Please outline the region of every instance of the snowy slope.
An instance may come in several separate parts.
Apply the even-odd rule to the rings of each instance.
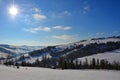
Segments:
[[[120,38],[118,37],[110,37],[106,38],[98,38],[92,39],[84,40],[77,42],[67,44],[61,45],[59,45],[55,46],[55,49],[52,49],[57,52],[63,51],[68,48],[69,49],[71,49],[77,46],[81,45],[85,46],[90,44],[93,43],[97,43],[97,44],[111,42],[120,42]],[[70,53],[72,52],[71,50]],[[74,53],[74,50],[73,51]],[[69,55],[69,52],[68,53]]]
[[[48,58],[52,58],[57,59],[55,58],[59,59],[62,55],[63,56],[65,57],[71,55],[72,54],[79,53],[81,49],[85,48],[86,46],[92,43],[98,43],[96,44],[111,42],[120,42],[120,38],[118,37],[111,37],[107,38],[98,38],[94,39],[84,40],[81,41],[68,44],[61,45],[51,46],[46,47],[40,50],[36,50],[29,53],[28,53],[30,58],[25,59],[26,62],[31,62],[32,63],[38,59],[41,61],[43,56],[47,53],[47,55],[45,55],[50,57]],[[87,55],[86,53],[85,57]],[[107,47],[106,45],[105,47]],[[101,46],[100,48],[102,48]],[[79,55],[81,55],[80,53]],[[99,45],[98,46],[99,48]]]
[[[26,62],[33,63],[38,59],[40,62],[42,60],[43,56],[45,56],[47,56],[45,57],[50,59],[52,56],[51,55],[46,53],[47,54],[43,54],[42,56],[32,57],[28,55],[30,58],[25,60]],[[20,60],[19,62],[21,62]]]
[[[92,43],[99,43],[97,44],[103,43],[112,42],[116,42],[120,41],[120,38],[114,38],[110,37],[112,38],[100,38],[92,39],[84,40],[77,42],[63,45],[59,45],[55,47],[58,48],[62,49],[60,48],[64,49],[67,48],[71,48],[78,45],[82,45],[81,44],[85,46]]]
[[[13,55],[14,56],[14,55],[20,55],[21,54],[27,53],[36,50],[44,48],[43,46],[12,46],[12,45],[5,45],[5,44],[0,44],[0,51],[4,55],[3,53],[5,53],[5,55],[7,54],[8,55],[9,54],[9,55]],[[0,56],[1,56],[1,55]],[[6,56],[5,57],[6,57]]]
[[[113,70],[109,71],[105,70],[106,71],[100,70],[56,70],[50,69],[40,68],[36,68],[20,67],[20,69],[17,69],[12,67],[0,66],[0,80],[119,80],[120,78],[120,71],[111,71]]]
[[[115,60],[115,62],[119,62],[120,64],[120,48],[119,50],[115,50],[110,52],[100,53],[89,56],[84,57],[76,59],[79,61],[80,61],[84,62],[87,57],[88,61],[89,63],[93,58],[101,60],[103,59],[107,60],[111,63],[113,63]]]
[[[0,58],[5,58],[9,55],[5,53],[3,53],[5,52],[0,52]]]

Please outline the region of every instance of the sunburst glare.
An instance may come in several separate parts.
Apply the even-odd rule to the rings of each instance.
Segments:
[[[13,5],[13,6],[10,7],[9,11],[10,15],[15,16],[18,14],[18,8],[17,7]]]

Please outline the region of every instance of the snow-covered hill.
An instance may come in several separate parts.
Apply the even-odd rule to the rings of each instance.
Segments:
[[[100,54],[99,56],[102,58],[104,58],[104,57],[109,55],[111,56],[115,56],[113,57],[108,58],[111,60],[112,60],[111,58],[117,58],[118,60],[118,55],[120,54],[114,54],[116,55],[104,53],[105,52],[111,51],[113,50],[120,49],[120,37],[109,37],[107,38],[96,38],[87,40],[83,40],[81,41],[68,44],[52,46],[49,46],[41,49],[41,45],[40,48],[38,45],[37,47],[33,46],[16,46],[4,45],[0,45],[0,48],[1,54],[5,53],[17,56],[18,57],[14,57],[12,60],[16,61],[14,62],[19,62],[19,63],[23,62],[27,62],[34,63],[37,59],[43,63],[44,63],[44,59],[47,59],[45,60],[48,64],[49,62],[49,66],[56,65],[59,61],[61,57],[63,57],[68,60],[75,60],[75,59],[84,57],[100,53],[105,54],[105,56]]]
[[[91,62],[94,57],[97,61],[97,59],[102,60],[104,59],[105,60],[109,61],[111,63],[115,62],[119,62],[120,64],[120,48],[119,50],[109,51],[111,52],[100,53],[88,56],[76,59],[80,62],[81,60],[81,62],[85,62],[86,58],[90,64],[90,60]]]
[[[53,60],[58,61],[60,57],[72,58],[75,59],[77,58],[86,56],[96,54],[100,52],[105,52],[113,50],[120,48],[120,37],[109,37],[107,38],[96,38],[87,40],[83,40],[81,41],[68,44],[60,45],[53,46],[49,46],[45,48],[38,50],[33,51],[29,53],[28,54],[26,58],[25,57],[23,61],[22,59],[18,61],[20,61],[32,62],[32,63],[36,61],[36,59],[39,59],[41,62],[42,58],[42,57],[47,56],[45,57]]]
[[[84,45],[85,46],[92,43],[99,43],[97,44],[103,43],[112,42],[116,42],[120,41],[120,37],[110,37],[106,38],[96,38],[85,40],[84,40],[77,42],[63,45],[60,45],[56,46],[56,48],[61,49],[61,50],[66,48],[70,48],[80,45]]]
[[[43,48],[45,47],[41,46],[16,46],[10,45],[0,44],[0,57],[7,57],[7,55],[11,55],[14,56],[19,55],[30,52],[36,50]]]
[[[3,53],[5,52],[0,52],[0,58],[8,58],[6,57],[10,54]]]
[[[102,71],[104,70],[56,70],[43,68],[39,68],[25,67],[20,67],[20,69],[18,69],[11,67],[1,66],[0,64],[0,80],[119,80],[120,78],[120,71],[106,70]]]

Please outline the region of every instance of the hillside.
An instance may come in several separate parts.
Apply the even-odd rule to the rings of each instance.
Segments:
[[[0,57],[4,57],[5,59],[8,55],[12,56],[16,56],[19,55],[30,52],[36,50],[43,48],[45,47],[41,46],[16,46],[4,44],[0,44]],[[5,57],[5,55],[6,55],[6,56]]]
[[[39,50],[36,50],[21,56],[20,55],[18,59],[17,57],[17,60],[20,64],[20,62],[24,62],[35,63],[37,59],[38,60],[42,62],[41,63],[42,65],[45,61],[48,66],[56,65],[61,57],[63,57],[67,60],[69,61],[70,60],[74,60],[78,58],[87,56],[96,54],[101,53],[105,54],[103,53],[105,52],[112,51],[118,49],[120,49],[120,37],[109,37],[107,38],[97,38],[86,40],[84,40],[77,42],[64,45],[50,46],[47,47]]]
[[[116,50],[108,52],[100,53],[88,56],[76,59],[79,61],[78,64],[80,61],[85,62],[86,58],[88,61],[89,64],[91,60],[92,61],[93,57],[94,58],[97,60],[97,59],[102,60],[104,59],[105,60],[109,61],[110,63],[119,62],[120,64],[120,49],[118,50]]]

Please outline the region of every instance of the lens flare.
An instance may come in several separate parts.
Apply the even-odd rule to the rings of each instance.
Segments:
[[[18,14],[18,10],[17,7],[13,6],[11,6],[9,10],[9,12],[12,16],[16,16]]]

